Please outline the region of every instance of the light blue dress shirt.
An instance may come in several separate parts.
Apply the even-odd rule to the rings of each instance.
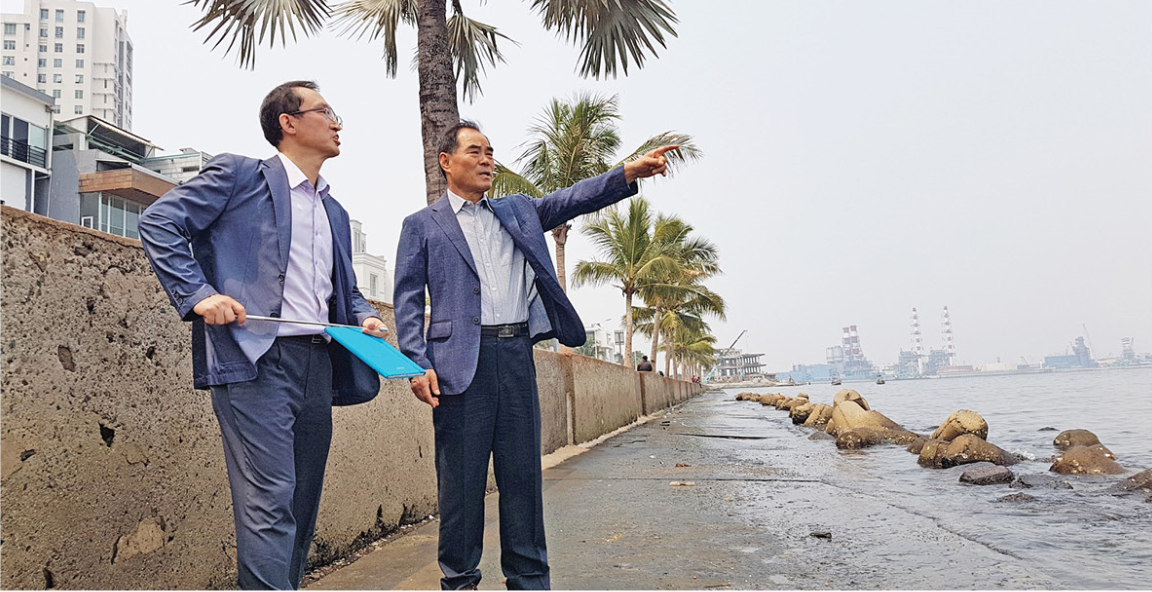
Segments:
[[[447,195],[464,235],[474,260],[481,283],[481,325],[498,325],[525,322],[529,319],[529,304],[536,295],[535,284],[535,274],[510,236],[493,212],[486,197],[475,204],[448,191]]]

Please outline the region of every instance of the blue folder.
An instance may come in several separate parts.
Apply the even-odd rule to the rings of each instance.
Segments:
[[[324,330],[334,339],[385,378],[407,378],[425,375],[425,370],[405,356],[384,340],[364,333],[360,329],[345,327],[328,327]]]

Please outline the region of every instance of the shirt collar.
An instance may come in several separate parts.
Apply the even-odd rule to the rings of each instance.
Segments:
[[[306,176],[294,162],[283,153],[278,152],[277,154],[280,158],[285,170],[290,189],[294,189],[308,181]],[[322,197],[326,197],[328,193],[329,185],[322,175],[318,177],[316,192]]]
[[[446,190],[449,202],[455,214],[459,214],[460,211],[466,203],[472,203],[457,195],[450,190]],[[488,198],[486,195],[477,205],[483,205],[491,211],[491,207],[488,202]]]

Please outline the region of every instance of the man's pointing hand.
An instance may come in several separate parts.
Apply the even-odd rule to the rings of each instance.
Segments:
[[[678,149],[680,145],[670,145],[657,148],[624,165],[625,181],[630,184],[636,180],[653,176],[657,174],[666,175],[667,169],[667,159],[664,155],[669,151]]]

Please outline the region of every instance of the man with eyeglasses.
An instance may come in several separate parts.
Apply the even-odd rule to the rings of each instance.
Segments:
[[[324,161],[339,154],[342,122],[311,81],[292,81],[276,87],[265,97],[259,113],[264,136],[279,152],[265,161],[225,153],[209,161],[199,175],[170,191],[142,213],[138,229],[146,253],[171,302],[185,321],[192,321],[193,377],[195,389],[211,389],[213,406],[221,427],[236,528],[238,580],[241,589],[294,589],[299,586],[313,535],[332,432],[331,407],[370,401],[379,391],[379,378],[372,369],[327,338],[321,326],[250,320],[248,314],[313,323],[357,324],[370,334],[383,337],[384,322],[357,290],[350,255],[352,251],[348,213],[329,195],[329,183],[319,174]]]

